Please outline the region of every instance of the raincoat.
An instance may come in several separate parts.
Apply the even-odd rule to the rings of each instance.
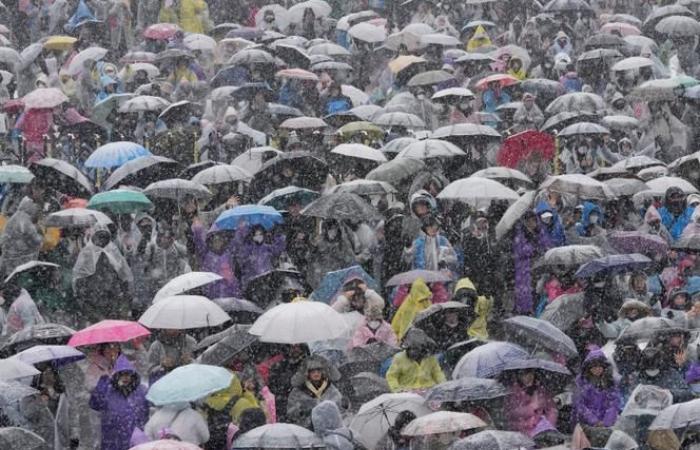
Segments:
[[[277,260],[284,250],[286,245],[286,239],[283,233],[276,233],[273,237],[271,242],[265,242],[258,244],[252,241],[248,227],[237,230],[234,240],[237,251],[234,257],[241,275],[241,283],[244,290],[249,281],[257,276],[270,271],[274,269]]]
[[[151,440],[156,440],[160,439],[161,432],[166,428],[175,435],[179,437],[182,441],[198,445],[206,443],[209,439],[209,431],[206,421],[202,415],[193,409],[187,404],[174,404],[158,408],[145,425],[144,431]]]
[[[533,234],[526,230],[525,226],[522,223],[518,226],[513,243],[513,252],[515,276],[515,311],[523,314],[527,314],[531,313],[534,306],[533,295],[532,265],[535,259],[549,248],[549,244],[543,229],[539,228]]]
[[[651,205],[644,214],[644,223],[639,227],[638,231],[655,235],[657,235],[663,238],[668,242],[672,242],[673,238],[670,232],[662,222],[661,216],[658,210],[655,206]]]
[[[103,376],[91,396],[90,401],[90,407],[101,414],[102,434],[101,450],[126,450],[130,448],[130,441],[132,433],[136,427],[143,429],[148,419],[148,403],[145,398],[146,388],[140,384],[140,377],[126,357],[122,355],[117,359],[112,377]],[[118,375],[124,372],[131,373],[134,382],[125,391],[117,387]]]
[[[15,124],[15,128],[22,132],[22,136],[25,140],[28,153],[30,156],[30,161],[38,160],[44,157],[44,136],[48,134],[54,123],[53,113],[53,109],[45,109],[31,109],[22,114]]]
[[[188,255],[186,247],[178,242],[173,242],[169,247],[165,248],[161,247],[157,242],[151,242],[146,246],[145,259],[147,263],[147,275],[155,285],[156,289],[160,288],[170,280],[178,276],[191,271],[188,261]]]
[[[292,378],[292,384],[293,388],[289,395],[287,402],[287,420],[298,425],[310,428],[311,424],[311,414],[314,407],[319,404],[325,401],[329,401],[340,407],[343,397],[339,390],[335,387],[333,383],[338,380],[340,375],[336,369],[328,366],[330,365],[321,358],[310,357],[302,364],[297,372]],[[318,388],[314,388],[307,379],[307,373],[313,369],[320,369],[324,375],[324,383]]]
[[[201,222],[192,225],[194,243],[198,258],[200,262],[199,266],[201,270],[218,274],[224,278],[205,287],[205,295],[210,298],[242,297],[239,282],[234,271],[233,257],[235,250],[235,243],[234,239],[230,239],[227,245],[218,253],[211,250],[207,244],[207,237],[211,237],[217,230],[214,226],[206,234],[204,226]]]
[[[474,52],[482,48],[492,47],[492,43],[490,39],[483,26],[479,25],[476,29],[472,37],[467,44],[467,52]]]
[[[428,308],[431,304],[432,293],[425,282],[420,278],[413,282],[409,295],[400,306],[395,315],[391,323],[391,327],[396,334],[400,341],[406,332],[410,327],[418,313]]]
[[[205,33],[206,19],[208,16],[208,10],[206,2],[203,0],[180,0],[179,4],[180,6],[179,12],[180,26],[185,32],[196,33]]]
[[[412,258],[412,269],[420,269],[438,271],[443,263],[450,267],[454,266],[458,260],[452,246],[446,237],[440,234],[433,238],[422,233],[414,242],[409,254]],[[430,258],[431,246],[433,246],[435,253],[435,257]]]
[[[352,238],[343,226],[339,226],[339,234],[335,240],[328,240],[326,233],[319,237],[311,253],[307,278],[308,282],[313,288],[317,287],[327,272],[343,269],[352,266],[355,260]]]
[[[585,425],[611,427],[615,422],[621,407],[621,397],[618,387],[613,379],[612,369],[611,365],[601,350],[594,350],[589,353],[581,367],[581,373],[576,379],[576,389],[573,402],[572,423],[580,423]],[[597,385],[590,381],[588,372],[594,361],[604,365],[605,370],[601,378],[605,378],[605,385]]]
[[[323,439],[325,446],[328,450],[355,450],[352,431],[344,425],[340,411],[335,403],[328,401],[323,401],[312,409],[311,416],[314,431],[319,437]]]
[[[474,318],[468,329],[469,338],[488,339],[489,335],[487,325],[489,315],[492,305],[492,301],[488,298],[484,296],[478,296],[473,306]],[[456,284],[454,290],[455,296],[461,290],[465,289],[476,292],[475,286],[469,278],[461,278]]]
[[[7,313],[5,325],[3,331],[3,335],[10,336],[19,331],[37,324],[45,323],[44,319],[40,313],[35,303],[30,295],[25,289],[21,289],[20,293],[16,299],[11,304]]]
[[[32,200],[28,197],[24,197],[20,203],[17,210],[8,221],[0,239],[0,246],[2,250],[2,268],[8,276],[17,266],[33,260],[37,260],[39,252],[43,239],[42,234],[35,223],[35,219],[40,212],[39,206]]]
[[[366,301],[364,310],[365,312],[372,307],[382,310],[384,309],[385,304],[384,300],[378,293],[371,289],[367,289],[364,293],[365,301]],[[351,312],[350,300],[343,294],[340,294],[331,306],[338,312],[343,313]]]
[[[424,357],[420,361],[416,361],[408,357],[406,351],[402,351],[394,356],[390,367],[386,374],[386,380],[392,392],[397,392],[417,390],[430,388],[437,384],[445,382],[446,378],[435,356],[431,355]]]
[[[662,223],[670,233],[673,240],[679,239],[685,228],[691,223],[691,219],[695,210],[693,207],[686,207],[681,214],[675,215],[663,205],[662,207],[658,209],[658,213],[661,218]]]
[[[367,319],[363,319],[362,323],[358,326],[352,338],[350,348],[361,347],[369,344],[374,341],[384,343],[395,348],[398,344],[396,335],[388,322],[382,320],[380,326],[373,331],[367,324]]]
[[[554,208],[551,207],[548,202],[543,200],[538,203],[535,209],[536,214],[539,216],[547,212],[552,213],[551,223],[542,225],[544,231],[548,236],[551,243],[554,247],[566,245],[566,234],[560,217]]]
[[[590,202],[584,202],[581,222],[576,224],[576,229],[579,235],[583,237],[590,237],[606,233],[601,226],[604,216],[602,210],[597,204]],[[590,218],[591,214],[597,214],[598,216],[596,223],[591,223]]]
[[[536,386],[531,392],[516,382],[510,388],[509,395],[505,398],[503,410],[504,409],[508,430],[520,432],[529,436],[533,436],[536,428],[542,417],[545,417],[549,423],[556,427],[558,412],[554,401],[551,395],[541,386]]]

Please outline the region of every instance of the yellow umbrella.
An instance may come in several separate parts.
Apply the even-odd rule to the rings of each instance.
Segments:
[[[412,64],[416,63],[427,62],[424,58],[412,55],[402,55],[389,62],[388,65],[392,73],[396,74]]]
[[[70,36],[59,35],[50,37],[43,43],[43,48],[49,50],[56,50],[63,51],[68,50],[73,47],[77,39]]]

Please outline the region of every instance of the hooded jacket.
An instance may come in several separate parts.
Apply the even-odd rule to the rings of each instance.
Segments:
[[[158,408],[145,425],[144,431],[151,441],[160,439],[161,432],[165,429],[169,430],[183,441],[196,445],[201,445],[207,442],[210,436],[206,421],[202,415],[193,409],[187,404],[173,404]]]
[[[208,241],[213,235],[219,231],[214,224],[206,233],[203,223],[199,222],[192,225],[193,237],[196,252],[201,270],[215,273],[223,277],[223,280],[218,281],[205,287],[205,295],[210,298],[242,297],[239,280],[236,275],[233,260],[235,249],[235,239],[229,238],[228,242],[220,252],[215,252],[209,249]]]
[[[488,339],[489,335],[487,325],[488,318],[492,305],[492,301],[485,296],[479,295],[476,299],[475,304],[471,305],[474,313],[474,319],[468,329],[469,338]],[[455,296],[462,289],[470,290],[476,293],[476,289],[470,278],[462,278],[456,283],[454,290]]]
[[[90,398],[90,407],[101,414],[102,450],[126,450],[130,448],[130,440],[135,427],[143,429],[148,419],[149,412],[148,403],[145,397],[146,388],[140,384],[140,377],[132,365],[124,355],[120,355],[116,361],[112,377],[103,376],[99,381]],[[134,384],[130,387],[130,392],[126,395],[116,387],[119,375],[124,372],[131,373]]]
[[[657,235],[663,238],[670,243],[673,239],[670,232],[663,223],[661,216],[655,206],[651,205],[644,214],[644,222],[639,229],[640,232]],[[655,222],[659,223],[658,228],[650,225]]]
[[[662,223],[670,233],[673,240],[679,239],[685,228],[690,222],[694,212],[694,208],[689,206],[684,208],[682,212],[677,215],[672,213],[666,206],[662,206],[658,211],[661,218]],[[668,203],[671,192],[673,188],[670,188],[666,194],[666,201]]]
[[[560,217],[554,208],[549,205],[549,203],[543,200],[538,203],[535,209],[536,214],[539,216],[547,212],[552,213],[552,220],[550,224],[546,224],[542,223],[542,227],[549,238],[552,245],[556,247],[566,245],[566,234]]]
[[[311,417],[314,431],[316,435],[323,439],[326,449],[331,450],[353,450],[355,446],[352,431],[344,425],[340,411],[335,403],[328,401],[324,401],[312,408]]]
[[[325,401],[330,401],[340,408],[343,397],[339,390],[335,387],[334,383],[340,379],[340,374],[336,368],[332,366],[322,357],[313,356],[308,358],[299,368],[297,372],[292,378],[292,384],[293,388],[289,395],[287,403],[287,420],[298,425],[308,428],[312,425],[311,418],[311,414],[314,407]],[[307,384],[308,371],[318,369],[322,371],[324,380],[327,384],[325,388],[317,393],[314,393]]]
[[[419,278],[413,282],[409,295],[400,306],[395,315],[391,323],[392,328],[396,334],[399,340],[401,340],[412,324],[417,314],[426,309],[432,304],[431,301],[432,293],[423,279]]]
[[[601,424],[605,427],[611,427],[615,422],[621,407],[621,397],[619,389],[613,378],[611,364],[601,350],[592,350],[582,364],[580,375],[576,379],[576,389],[573,402],[572,424],[580,423],[585,425],[594,426]],[[601,377],[607,382],[602,386],[596,385],[589,380],[589,370],[595,362],[602,364],[605,369]]]
[[[581,222],[576,224],[576,228],[579,235],[585,237],[598,235],[603,231],[601,225],[603,222],[604,216],[602,210],[597,204],[590,202],[584,202]],[[597,223],[590,223],[590,216],[595,213],[599,218]]]
[[[0,239],[0,245],[2,249],[2,266],[6,274],[10,273],[18,266],[33,260],[37,260],[43,237],[31,219],[39,213],[39,206],[32,200],[28,197],[24,197],[21,201],[17,210],[8,221]]]

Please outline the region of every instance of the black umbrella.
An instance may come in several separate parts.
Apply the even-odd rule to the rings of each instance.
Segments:
[[[61,160],[50,158],[45,158],[31,164],[29,168],[36,178],[43,181],[47,186],[65,194],[72,194],[81,197],[90,197],[94,191],[92,184],[84,174],[80,170],[66,162]]]
[[[575,293],[573,294],[565,294],[558,297],[546,306],[540,318],[551,323],[559,329],[566,332],[574,323],[586,315],[586,311],[584,307],[584,293]]]
[[[180,166],[178,162],[172,159],[160,156],[152,155],[148,155],[129,161],[114,171],[105,181],[102,186],[102,190],[107,191],[123,185],[128,186],[134,186],[144,188],[153,182],[176,177]]]
[[[654,36],[656,30],[655,29],[656,25],[663,19],[670,16],[682,16],[693,17],[693,12],[686,7],[679,4],[671,4],[654,9],[646,18],[642,26],[643,33],[648,36]]]
[[[308,152],[302,151],[293,151],[283,153],[264,163],[257,172],[249,188],[260,198],[276,189],[291,185],[316,190],[324,183],[328,174],[328,167],[326,163]],[[291,176],[286,175],[287,171],[291,171]]]
[[[526,359],[519,359],[507,362],[499,377],[504,381],[510,378],[513,372],[529,370],[539,373],[539,380],[546,380],[547,385],[553,392],[557,389],[563,389],[572,376],[571,372],[564,366],[555,362],[543,359],[531,358]]]
[[[297,292],[300,296],[310,292],[310,288],[306,282],[304,277],[300,272],[293,270],[282,270],[278,269],[260,274],[249,281],[246,288],[246,295],[249,300],[260,307],[266,307],[277,302],[288,301],[292,299],[282,298],[282,294],[286,291],[292,291]]]
[[[259,340],[257,337],[248,333],[251,325],[245,325],[237,324],[221,332],[206,338],[198,344],[197,349],[208,348],[199,358],[199,362],[203,364],[222,366],[231,361],[235,356],[248,349]]]
[[[414,321],[413,326],[421,329],[425,331],[431,339],[439,341],[442,327],[445,322],[445,315],[453,312],[458,314],[459,320],[463,325],[459,325],[465,328],[467,324],[471,310],[467,305],[457,302],[451,301],[444,303],[434,304],[417,314]]]
[[[326,219],[347,220],[371,220],[378,216],[376,209],[356,194],[342,192],[325,195],[314,201],[302,210],[302,215]]]
[[[578,356],[578,352],[575,344],[571,338],[551,323],[544,320],[525,316],[515,316],[504,321],[503,326],[507,332],[506,336],[515,338],[516,343],[524,344],[530,347],[541,348],[572,358]]]
[[[291,67],[297,67],[303,69],[308,70],[311,64],[311,61],[308,54],[302,49],[296,46],[287,44],[274,44],[270,46],[271,50],[274,55],[287,63]]]
[[[615,35],[604,33],[600,33],[592,36],[585,41],[584,46],[586,50],[591,50],[603,48],[610,49],[620,49],[626,47],[627,43],[621,38]]]
[[[231,297],[225,298],[218,298],[211,300],[215,303],[231,316],[234,323],[243,324],[252,324],[264,311],[256,304],[248,300]]]
[[[19,331],[11,336],[9,340],[0,350],[0,355],[7,357],[36,345],[66,345],[69,339],[76,332],[69,327],[59,324],[47,323],[32,326]]]
[[[352,389],[351,399],[353,404],[361,405],[383,394],[389,393],[390,389],[385,378],[374,373],[370,372],[362,372],[351,377],[350,382]]]
[[[428,391],[426,395],[426,402],[447,403],[483,401],[504,397],[508,394],[508,389],[496,380],[483,378],[466,377],[455,380],[445,382],[435,386]]]
[[[562,111],[552,116],[548,119],[545,122],[541,127],[541,131],[549,131],[560,130],[571,124],[584,120],[588,121],[591,120],[596,120],[598,116],[596,114],[585,111]]]
[[[400,351],[400,349],[381,342],[375,342],[365,346],[359,347],[354,347],[347,352],[347,360],[339,369],[347,378],[359,373],[366,372],[377,373],[385,360],[391,357]]]
[[[404,183],[410,183],[416,175],[427,170],[425,163],[420,160],[408,158],[397,158],[382,164],[368,173],[365,178],[370,180],[387,182],[393,186],[397,187]]]
[[[191,116],[200,116],[202,112],[202,105],[187,101],[181,101],[172,104],[167,107],[160,113],[159,118],[167,125],[173,126],[172,124],[179,121],[182,122],[187,122]]]

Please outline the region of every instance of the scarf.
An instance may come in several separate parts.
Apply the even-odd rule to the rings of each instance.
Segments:
[[[305,383],[306,388],[318,399],[320,399],[327,388],[328,386],[328,381],[324,380],[322,384],[317,388],[309,381],[307,380]]]
[[[432,237],[426,235],[425,242],[424,252],[425,256],[425,269],[434,271],[438,270],[439,254],[439,244],[438,237]]]

